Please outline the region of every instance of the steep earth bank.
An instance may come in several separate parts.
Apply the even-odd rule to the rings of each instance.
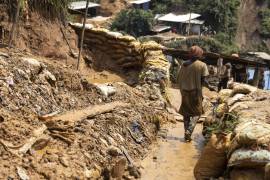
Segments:
[[[257,51],[262,44],[266,44],[269,50],[270,48],[270,41],[269,39],[265,39],[259,34],[260,24],[259,11],[263,8],[267,8],[267,1],[264,3],[258,3],[258,1],[254,0],[241,0],[240,2],[240,6],[238,12],[238,19],[236,37],[236,42],[239,47],[244,51],[250,50],[252,51],[253,50]]]

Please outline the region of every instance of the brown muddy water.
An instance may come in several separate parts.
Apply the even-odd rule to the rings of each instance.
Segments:
[[[172,125],[167,126],[167,136],[158,140],[156,144],[154,144],[152,150],[147,157],[143,160],[142,165],[142,178],[140,179],[147,180],[191,180],[195,179],[193,173],[193,169],[198,159],[204,143],[204,139],[201,133],[202,128],[201,124],[198,124],[194,132],[193,137],[193,141],[190,143],[185,143],[183,136],[184,132],[183,123],[179,123]]]

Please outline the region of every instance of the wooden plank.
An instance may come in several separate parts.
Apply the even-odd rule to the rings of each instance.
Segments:
[[[107,103],[102,105],[98,105],[90,106],[84,109],[80,110],[73,110],[60,114],[59,114],[51,119],[52,120],[60,120],[74,122],[82,120],[89,118],[91,118],[97,115],[105,113],[110,112],[117,108],[122,108],[130,106],[130,104],[121,102],[122,101],[114,101],[116,102]]]

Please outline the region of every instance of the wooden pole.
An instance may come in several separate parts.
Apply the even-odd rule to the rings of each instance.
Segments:
[[[12,43],[14,36],[16,28],[17,23],[19,18],[20,8],[21,3],[20,0],[17,0],[17,9],[14,21],[11,28],[9,39],[8,48],[11,48]]]
[[[79,52],[77,66],[77,71],[79,68],[80,61],[81,55],[81,53],[83,48],[83,44],[84,36],[85,28],[86,20],[88,12],[89,0],[87,0],[85,13],[84,15],[83,26],[81,35],[81,39],[80,43]]]
[[[259,82],[260,78],[260,69],[257,67],[256,66],[254,74],[253,79],[252,85],[256,87],[258,87]]]
[[[188,37],[190,35],[191,23],[191,10],[189,16],[189,20],[188,33]]]

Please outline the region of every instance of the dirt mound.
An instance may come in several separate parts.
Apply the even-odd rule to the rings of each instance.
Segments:
[[[110,84],[116,91],[111,95],[104,95],[103,90],[98,85],[92,84],[80,75],[62,64],[38,57],[30,57],[20,53],[0,54],[0,60],[0,126],[0,162],[0,177],[18,179],[24,177],[28,177],[32,179],[48,179],[52,178],[61,179],[76,179],[96,178],[114,176],[122,177],[123,173],[122,169],[128,169],[134,177],[140,174],[133,165],[133,161],[145,155],[146,149],[154,138],[161,122],[169,118],[165,110],[166,104],[161,96],[158,87],[154,85],[144,85],[133,88],[123,83],[116,83]],[[49,113],[57,114],[57,117],[43,116]],[[127,171],[125,177],[130,177]]]
[[[73,52],[77,52],[77,36],[72,29],[67,26],[64,27],[63,23],[56,19],[52,20],[46,19],[36,12],[29,12],[29,19],[27,22],[22,16],[20,19],[17,26],[16,35],[14,38],[13,43],[14,46],[22,51],[30,52],[39,55],[56,58],[65,59],[69,58],[71,48]],[[8,45],[10,29],[12,25],[11,20],[7,11],[6,5],[3,2],[0,6],[0,17],[1,21],[0,23],[0,27],[3,31],[0,42]],[[68,46],[67,41],[69,42],[70,46]]]

